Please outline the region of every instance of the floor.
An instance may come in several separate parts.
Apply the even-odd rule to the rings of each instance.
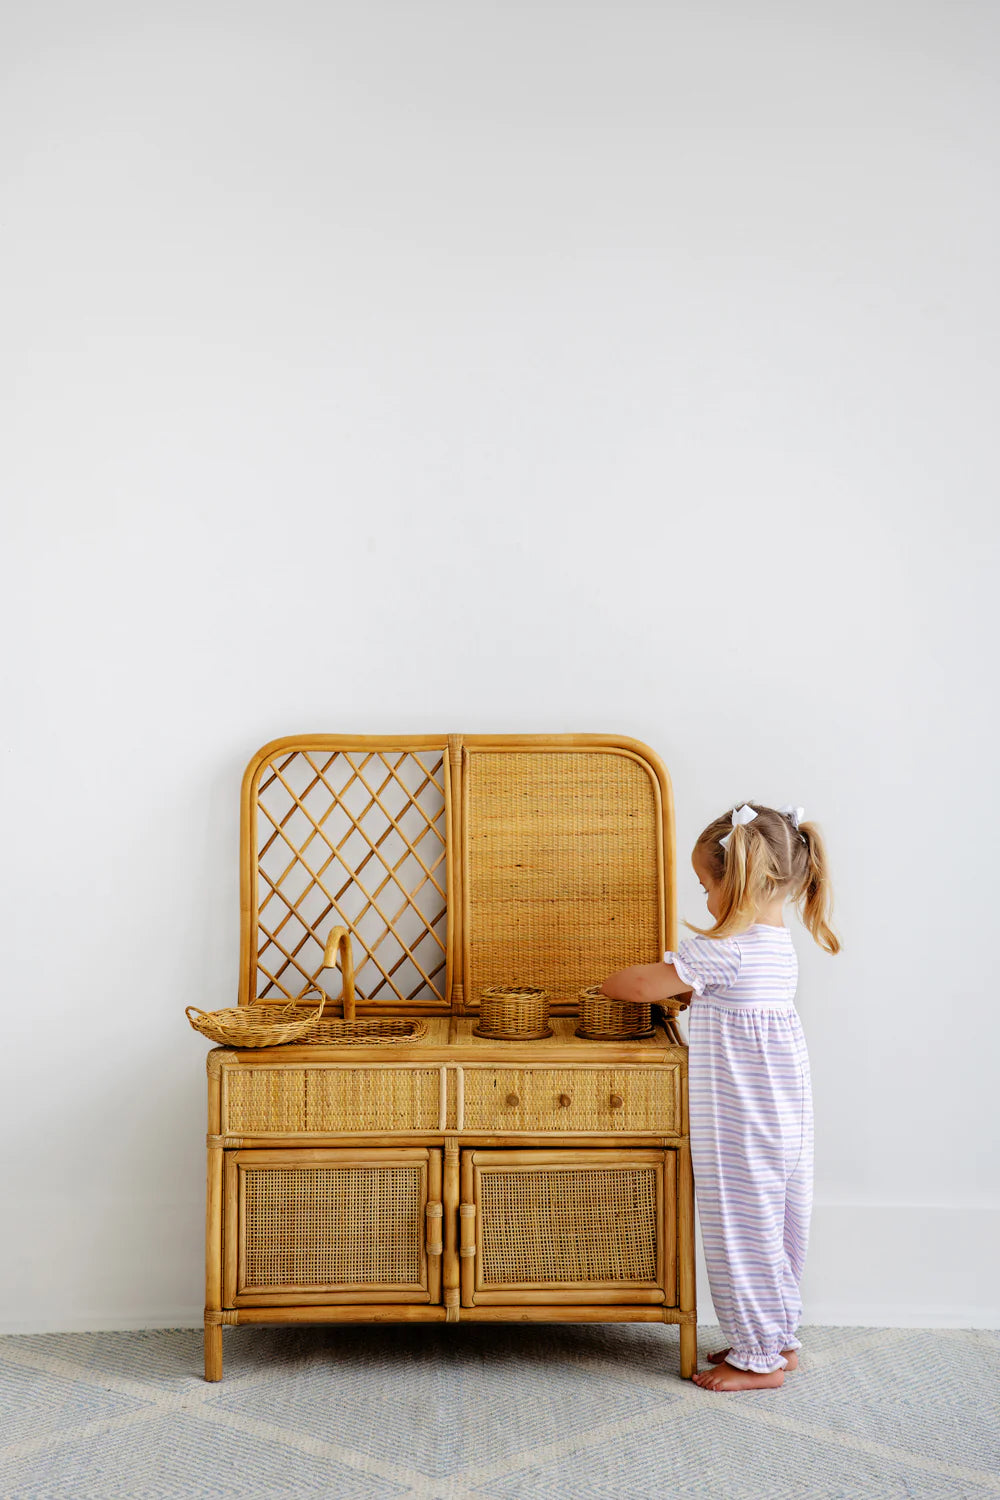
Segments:
[[[0,1338],[0,1494],[7,1500],[150,1500],[154,1497],[420,1497],[425,1500],[654,1500],[717,1493],[726,1500],[838,1497],[844,1500],[1000,1496],[1000,1331],[801,1327],[800,1366],[777,1391],[711,1394],[678,1377],[677,1328],[652,1325],[454,1325],[225,1329],[225,1380],[209,1386],[201,1378],[201,1334],[193,1330],[61,1334]],[[699,1355],[719,1346],[717,1329],[699,1328]]]

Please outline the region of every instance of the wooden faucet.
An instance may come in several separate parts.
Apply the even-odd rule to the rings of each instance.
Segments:
[[[331,930],[327,939],[323,959],[323,970],[337,965],[338,949],[343,983],[342,997],[343,1015],[345,1021],[354,1021],[356,1016],[355,1001],[354,968],[349,929],[345,926],[337,926]]]

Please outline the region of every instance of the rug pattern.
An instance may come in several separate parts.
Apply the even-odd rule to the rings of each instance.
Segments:
[[[225,1329],[225,1379],[210,1386],[201,1379],[201,1334],[193,1329],[0,1337],[0,1494],[13,1500],[180,1500],[208,1497],[416,1497],[425,1500],[666,1500],[720,1493],[728,1500],[946,1500],[981,1500],[1000,1493],[1000,1331],[802,1327],[801,1364],[779,1390],[732,1394],[706,1392],[679,1377],[677,1327],[646,1325],[460,1325]],[[717,1329],[699,1328],[699,1360],[718,1345]]]

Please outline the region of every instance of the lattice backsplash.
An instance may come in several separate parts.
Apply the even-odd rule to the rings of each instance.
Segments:
[[[447,926],[445,758],[443,748],[415,751],[298,749],[277,753],[262,766],[250,810],[256,890],[255,978],[250,990],[259,999],[280,1000],[301,995],[320,982],[325,941],[332,927],[345,924],[352,933],[358,999],[392,1004],[445,1001]],[[339,995],[339,975],[328,969],[322,988],[334,996]]]

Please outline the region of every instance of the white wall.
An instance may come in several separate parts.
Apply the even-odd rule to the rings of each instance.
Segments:
[[[992,972],[997,788],[993,767],[997,452],[998,7],[973,3],[708,4],[283,2],[38,4],[5,9],[0,107],[3,489],[11,556],[4,573],[4,1115],[3,1327],[17,1330],[198,1322],[202,1303],[204,1043],[189,1030],[182,1006],[231,1004],[237,975],[237,788],[245,761],[268,738],[297,731],[619,731],[649,742],[672,769],[678,810],[683,915],[703,914],[685,854],[705,821],[736,798],[802,802],[828,833],[845,952],[831,960],[797,931],[817,1119],[816,1211],[805,1288],[807,1322],[998,1323],[997,996]]]

